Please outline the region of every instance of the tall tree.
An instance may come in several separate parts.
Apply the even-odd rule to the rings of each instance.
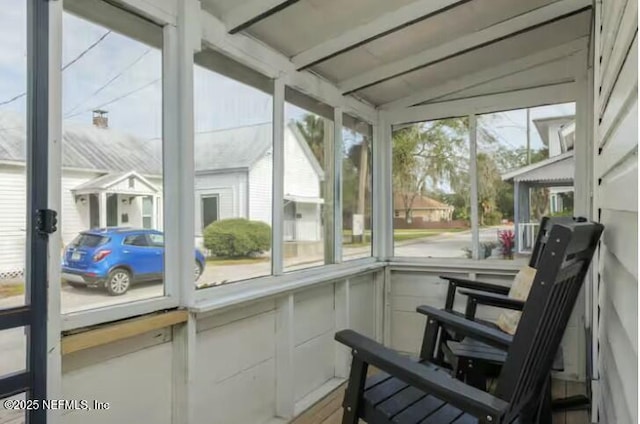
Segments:
[[[393,136],[393,186],[395,194],[400,197],[406,220],[410,222],[415,200],[418,196],[430,192],[434,193],[446,186],[453,193],[462,193],[468,190],[469,153],[467,136],[468,132],[468,118],[452,118],[413,125],[396,131]]]
[[[324,169],[325,161],[325,121],[322,117],[308,113],[303,115],[301,119],[295,121],[295,123],[300,132],[307,142],[316,159]]]

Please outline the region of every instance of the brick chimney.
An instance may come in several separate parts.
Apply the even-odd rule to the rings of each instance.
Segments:
[[[105,129],[109,128],[108,127],[108,111],[104,110],[94,110],[93,112],[93,116],[92,121],[94,126],[98,128]]]

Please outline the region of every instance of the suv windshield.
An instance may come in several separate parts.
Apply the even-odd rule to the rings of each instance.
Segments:
[[[103,236],[92,234],[80,234],[72,241],[71,246],[96,247],[105,244],[108,240],[108,238]]]

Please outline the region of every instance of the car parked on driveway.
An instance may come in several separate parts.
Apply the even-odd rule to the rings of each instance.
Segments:
[[[164,237],[161,231],[146,229],[117,228],[104,228],[81,232],[65,249],[62,264],[62,280],[73,287],[89,286],[94,287],[105,287],[110,295],[122,295],[129,289],[132,283],[143,281],[159,281],[163,280],[164,260]],[[204,255],[196,248],[194,260],[194,282],[202,275],[206,261]]]

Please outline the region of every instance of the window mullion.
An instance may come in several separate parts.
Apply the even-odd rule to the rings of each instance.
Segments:
[[[472,257],[475,261],[479,259],[479,226],[478,193],[477,153],[477,117],[474,113],[469,116],[470,159],[470,177],[471,189],[470,193],[471,211],[472,243]]]
[[[342,233],[343,225],[342,219],[343,213],[343,201],[342,190],[343,184],[342,180],[343,176],[342,174],[343,124],[342,125],[343,112],[341,108],[335,108],[334,110],[333,171],[333,218],[333,263],[342,263],[342,241],[343,237]]]
[[[285,85],[283,78],[276,78],[274,82],[273,105],[273,121],[272,125],[273,137],[273,167],[272,175],[273,179],[272,202],[272,272],[275,276],[283,274],[283,240],[284,236],[283,229],[284,203],[284,104]]]

